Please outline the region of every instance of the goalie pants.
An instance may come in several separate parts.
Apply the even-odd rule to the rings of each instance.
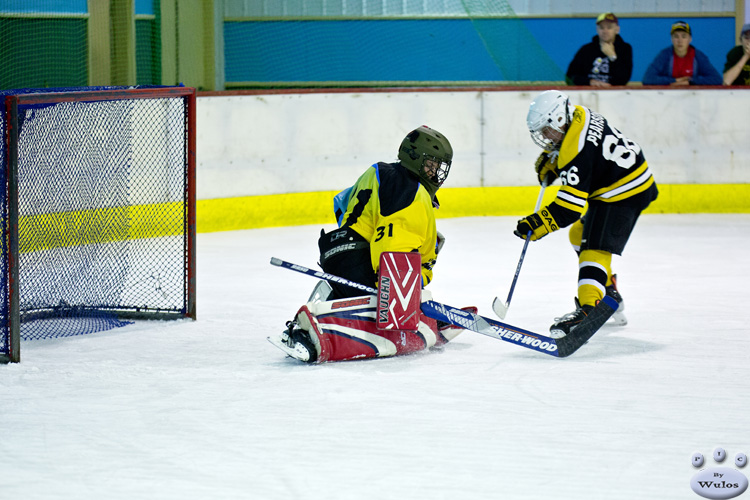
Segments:
[[[370,245],[362,236],[348,226],[326,233],[322,230],[318,243],[320,251],[320,264],[324,272],[345,278],[351,281],[372,287],[374,287],[377,280],[377,276],[371,264]],[[332,292],[331,298],[355,297],[361,295],[362,291],[351,287],[331,282]]]

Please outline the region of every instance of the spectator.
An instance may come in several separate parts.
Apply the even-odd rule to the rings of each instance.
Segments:
[[[605,13],[598,16],[596,23],[597,34],[591,41],[580,48],[569,65],[566,75],[566,82],[570,85],[588,85],[596,87],[609,87],[613,85],[626,85],[630,79],[632,72],[632,47],[619,36],[620,28],[618,18],[612,13]]]
[[[645,72],[642,83],[646,85],[665,85],[676,86],[699,85],[721,85],[722,79],[718,72],[713,66],[707,56],[691,44],[692,40],[691,28],[687,22],[677,21],[671,26],[671,34],[672,46],[664,49],[658,53]]]
[[[723,74],[723,81],[724,85],[750,85],[750,64],[748,64],[750,57],[750,23],[743,25],[740,37],[740,45],[733,47],[727,54]]]

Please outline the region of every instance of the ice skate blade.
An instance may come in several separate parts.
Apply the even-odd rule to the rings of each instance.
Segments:
[[[609,325],[614,326],[624,326],[628,324],[627,318],[623,313],[618,310],[612,316],[608,322]]]
[[[294,347],[290,347],[279,337],[269,337],[266,338],[270,343],[284,352],[289,356],[300,361],[308,362],[310,358],[310,352],[301,343],[297,342]]]
[[[565,338],[566,334],[563,330],[557,329],[550,329],[550,333],[549,337],[555,339]]]

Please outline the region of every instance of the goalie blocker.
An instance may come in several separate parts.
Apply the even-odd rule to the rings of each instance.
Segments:
[[[309,302],[301,307],[293,320],[287,323],[287,329],[277,337],[269,337],[269,341],[290,356],[305,362],[314,363],[393,356],[412,353],[442,345],[456,337],[464,329],[451,325],[438,326],[437,321],[422,314],[420,307],[421,301],[430,299],[427,292],[422,298],[420,265],[421,261],[419,253],[393,252],[384,252],[380,258],[377,294],[336,300],[324,300],[317,288]],[[475,313],[477,308],[466,308]]]

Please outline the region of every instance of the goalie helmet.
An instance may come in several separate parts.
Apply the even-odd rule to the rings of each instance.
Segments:
[[[569,125],[570,125],[575,108],[570,102],[568,96],[556,90],[549,90],[538,95],[530,105],[527,117],[527,125],[533,141],[548,152],[558,150]]]
[[[409,133],[402,142],[399,148],[398,157],[404,167],[418,177],[420,182],[433,198],[439,188],[446,180],[450,169],[453,153],[452,148],[448,140],[439,132],[423,125]]]

